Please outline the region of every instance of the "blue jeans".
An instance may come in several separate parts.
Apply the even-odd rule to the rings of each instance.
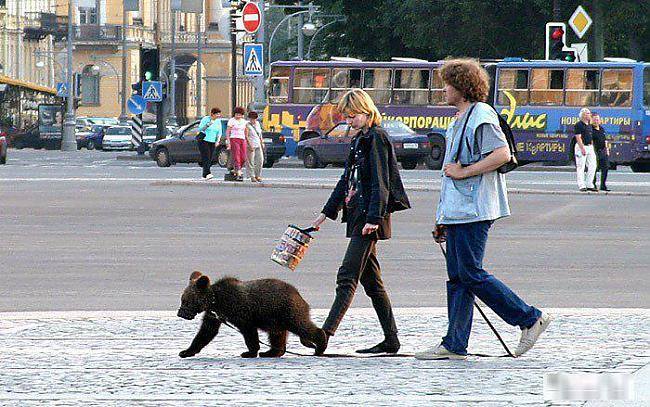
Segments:
[[[525,328],[532,326],[542,314],[539,310],[528,305],[503,283],[482,268],[482,263],[489,230],[493,221],[483,221],[470,223],[447,225],[447,268],[449,280],[447,284],[447,299],[449,324],[447,334],[443,339],[442,344],[449,351],[463,355],[467,354],[467,347],[472,325],[474,294],[508,324]]]

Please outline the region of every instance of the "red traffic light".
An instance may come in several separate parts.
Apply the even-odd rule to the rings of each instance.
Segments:
[[[551,38],[554,40],[559,40],[563,38],[564,33],[563,29],[559,27],[555,29],[551,35]]]

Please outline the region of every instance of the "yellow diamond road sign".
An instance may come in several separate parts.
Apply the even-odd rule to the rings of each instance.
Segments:
[[[582,38],[592,24],[592,20],[583,8],[582,6],[578,6],[569,20],[569,24],[570,26],[578,37],[578,38]]]

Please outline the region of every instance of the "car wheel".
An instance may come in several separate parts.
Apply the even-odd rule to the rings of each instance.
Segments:
[[[161,148],[156,152],[156,156],[155,154],[157,165],[160,167],[167,167],[171,166],[171,163],[168,150],[165,148]]]
[[[89,150],[93,150],[95,149],[95,145],[94,141],[90,140],[87,143],[86,149],[87,148]]]
[[[439,142],[432,142],[431,147],[431,151],[429,155],[425,158],[425,163],[428,169],[433,170],[441,170],[444,159],[444,145]]]
[[[636,173],[641,173],[650,172],[650,163],[646,162],[641,162],[639,163],[632,163],[631,166],[632,171]]]
[[[216,160],[220,168],[226,168],[228,164],[229,156],[229,152],[227,148],[221,147],[217,152],[217,160]]]
[[[310,149],[309,150],[305,150],[304,155],[303,161],[305,169],[306,168],[318,168],[321,166],[319,158],[316,153],[316,152]]]
[[[401,162],[402,168],[406,170],[412,170],[416,168],[418,164],[417,160],[405,160]]]

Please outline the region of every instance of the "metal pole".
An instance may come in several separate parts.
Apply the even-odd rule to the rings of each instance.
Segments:
[[[258,43],[264,44],[265,40],[265,24],[266,20],[265,11],[265,0],[260,0],[258,3],[259,9],[260,7],[261,20],[259,29],[256,35],[256,39]],[[255,77],[255,101],[258,103],[263,103],[265,99],[265,77],[264,73],[260,76]],[[264,63],[264,52],[261,56],[263,66],[266,70],[267,64]]]
[[[311,59],[311,52],[314,41],[316,37],[321,31],[327,27],[336,23],[346,21],[342,19],[338,19],[328,23],[319,28],[314,34],[311,39],[309,43],[307,52],[306,57],[307,61]]]
[[[68,23],[67,46],[67,69],[66,80],[68,88],[67,107],[67,111],[65,115],[62,137],[61,148],[64,151],[76,151],[75,125],[76,121],[74,109],[74,100],[73,71],[73,54],[72,50],[73,44],[73,0],[68,0]]]
[[[121,94],[122,95],[121,102],[121,112],[119,118],[120,123],[124,125],[128,122],[127,110],[127,102],[126,98],[127,92],[127,37],[126,33],[128,22],[128,15],[123,3],[122,30],[122,61]]]
[[[200,119],[204,113],[202,110],[202,58],[203,49],[202,51],[203,34],[201,26],[201,20],[202,14],[196,13],[197,35],[197,64],[196,75],[197,79],[196,84],[196,118]]]
[[[236,43],[237,39],[236,24],[236,11],[232,7],[233,5],[231,2],[230,18],[231,18],[230,24],[231,30],[231,87],[231,104],[230,108],[231,114],[237,104],[237,91],[236,86],[237,66]],[[238,1],[233,4],[236,5],[238,5]]]
[[[175,86],[176,76],[176,63],[175,59],[176,41],[176,10],[172,7],[171,14],[172,20],[172,24],[171,31],[172,29],[171,48],[171,52],[170,71],[169,80],[170,102],[170,115],[168,119],[168,124],[175,126],[177,125],[176,116],[176,90]]]
[[[304,36],[302,30],[302,28],[304,24],[304,16],[302,13],[299,17],[298,38],[297,47],[297,51],[299,60],[303,60],[304,58]],[[302,1],[299,1],[297,5],[302,6]]]
[[[272,42],[275,36],[275,35],[282,24],[289,19],[294,16],[303,14],[311,12],[308,10],[303,11],[299,11],[295,13],[285,16],[275,28],[272,32],[269,40],[268,49],[268,63],[269,65],[272,61]],[[316,8],[313,9],[316,10]]]

